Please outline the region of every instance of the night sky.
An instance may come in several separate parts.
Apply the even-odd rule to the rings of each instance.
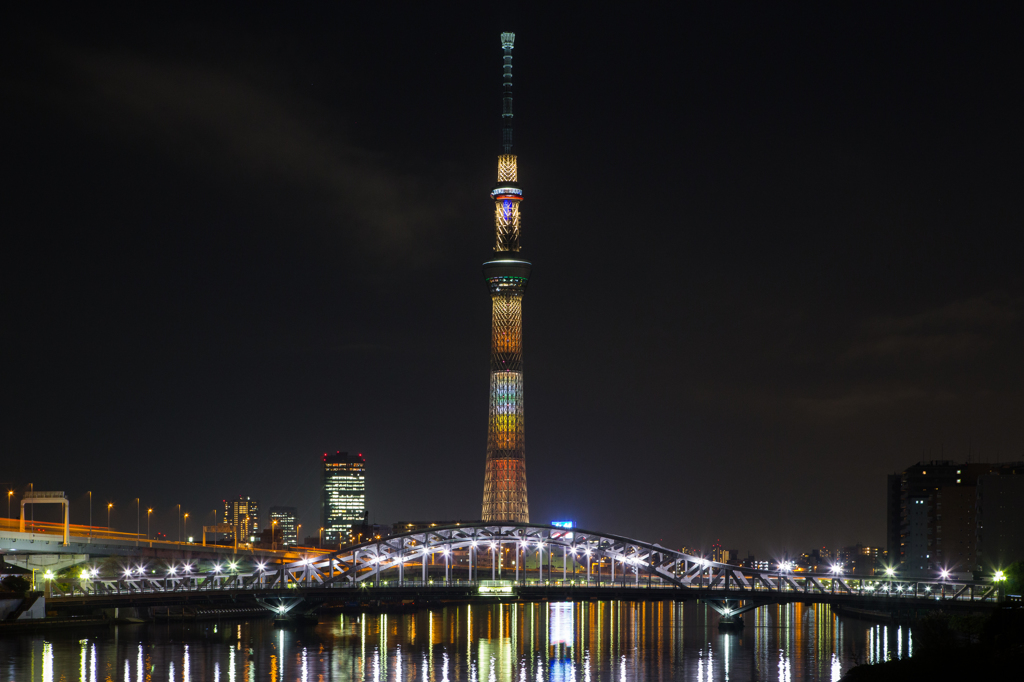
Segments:
[[[884,543],[885,475],[923,459],[1024,460],[1024,107],[1020,16],[859,6],[785,10],[761,4],[709,10],[598,12],[584,4],[499,10],[496,3],[356,9],[351,5],[155,10],[39,7],[4,20],[3,114],[2,484],[68,492],[74,522],[87,521],[86,490],[93,490],[96,523],[113,500],[115,527],[134,531],[136,496],[154,510],[154,527],[174,535],[176,504],[207,522],[226,496],[250,495],[269,505],[297,505],[305,533],[318,530],[320,454],[337,449],[365,453],[371,521],[474,519],[480,515],[486,439],[490,304],[480,265],[491,254],[496,156],[500,152],[501,30],[514,30],[515,145],[524,193],[523,244],[534,266],[524,305],[527,470],[532,521],[574,518],[581,526],[674,546],[722,544],[766,558],[813,547]]]

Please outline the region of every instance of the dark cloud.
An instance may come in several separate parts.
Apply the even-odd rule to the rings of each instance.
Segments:
[[[1012,331],[1011,325],[1020,318],[1020,305],[1007,300],[1004,296],[993,295],[954,301],[942,307],[902,317],[888,316],[867,320],[863,326],[862,338],[851,347],[846,356],[850,359],[877,356],[900,356],[906,361],[917,363],[942,361],[983,352],[992,346],[999,336]]]

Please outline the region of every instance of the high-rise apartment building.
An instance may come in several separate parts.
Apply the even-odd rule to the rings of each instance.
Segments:
[[[323,453],[322,494],[323,542],[325,546],[336,545],[349,539],[353,526],[364,522],[366,514],[365,483],[365,460],[362,454],[350,455],[346,452],[339,451],[334,454]]]
[[[515,37],[513,33],[502,33],[503,67],[502,154],[498,156],[497,183],[490,193],[495,205],[495,255],[482,267],[492,300],[492,335],[488,429],[482,516],[483,521],[529,522],[525,461],[522,332],[522,302],[532,265],[522,257],[520,239],[522,190],[518,182],[517,156],[512,153],[512,51]]]
[[[980,476],[977,486],[977,562],[982,570],[994,570],[1003,569],[1015,562],[1024,560],[1024,461],[999,468],[998,472]]]
[[[1013,474],[1024,473],[1024,463],[959,463],[944,460],[918,463],[888,477],[887,504],[888,563],[908,577],[932,577],[942,571],[961,573],[990,569],[1002,560],[984,556],[981,547],[982,539],[989,540],[990,551],[994,551],[997,537],[1000,556],[1016,557],[1016,550],[1004,550],[1014,545],[1019,516],[1000,516],[1006,509],[1020,509],[1024,504],[1022,478]],[[987,509],[990,519],[1000,518],[999,527],[1008,530],[995,534],[987,533],[994,525],[981,516]],[[986,491],[991,491],[990,499],[998,498],[1000,503],[985,504]],[[994,482],[990,488],[983,487],[987,482]]]
[[[247,496],[239,495],[237,500],[224,500],[224,516],[223,523],[232,526],[234,535],[237,539],[238,544],[255,542],[259,535],[259,502]]]
[[[282,539],[281,541],[284,546],[294,546],[298,544],[297,539],[297,511],[296,507],[277,506],[269,508],[269,516],[271,527],[275,527],[281,533]]]

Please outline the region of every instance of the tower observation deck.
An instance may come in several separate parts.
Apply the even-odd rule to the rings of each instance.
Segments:
[[[495,255],[482,266],[492,301],[492,337],[490,371],[489,415],[482,520],[529,523],[525,461],[522,339],[522,301],[532,265],[522,257],[520,240],[522,191],[518,183],[517,158],[512,152],[512,51],[515,37],[513,33],[502,33],[503,65],[502,152],[498,158],[497,183],[490,194],[495,204]]]

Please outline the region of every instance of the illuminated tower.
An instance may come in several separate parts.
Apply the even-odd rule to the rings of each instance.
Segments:
[[[492,340],[488,435],[482,517],[484,521],[529,522],[525,462],[521,304],[532,265],[522,258],[520,252],[520,203],[523,195],[518,183],[516,155],[512,154],[512,65],[513,33],[501,33],[504,54],[502,130],[503,153],[498,157],[498,178],[491,195],[495,203],[495,256],[482,266],[492,299]]]

